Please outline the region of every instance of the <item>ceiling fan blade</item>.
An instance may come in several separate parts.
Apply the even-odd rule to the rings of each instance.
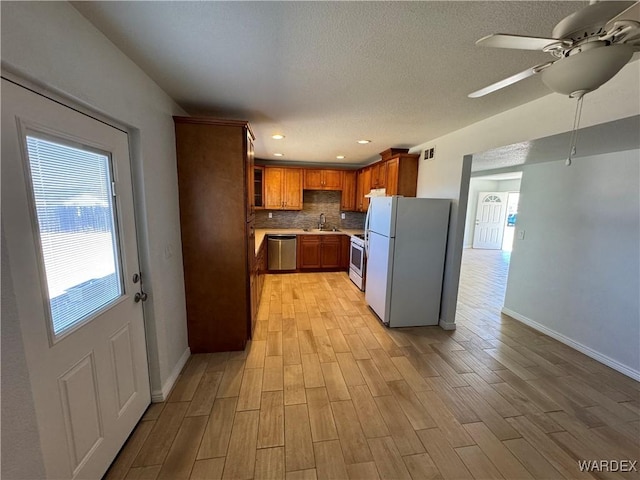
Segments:
[[[628,20],[638,22],[640,23],[640,2],[636,2],[636,3],[632,5],[607,22],[605,26],[605,31],[610,32],[614,27],[614,23],[619,21]]]
[[[470,98],[476,98],[481,97],[518,82],[534,75],[538,73],[554,63],[556,62],[548,62],[533,67],[504,79],[481,89],[471,93],[467,96]]]
[[[491,34],[476,41],[476,45],[481,46],[499,48],[519,49],[526,50],[543,50],[546,46],[564,41],[559,39],[525,36],[506,34]]]

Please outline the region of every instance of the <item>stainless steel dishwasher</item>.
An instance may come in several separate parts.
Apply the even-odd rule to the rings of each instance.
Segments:
[[[291,270],[296,270],[297,266],[296,263],[297,239],[296,235],[284,234],[272,234],[267,235],[268,249],[268,271]]]

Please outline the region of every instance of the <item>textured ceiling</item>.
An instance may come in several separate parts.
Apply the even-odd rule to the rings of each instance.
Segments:
[[[390,147],[411,147],[550,93],[538,78],[532,78],[481,99],[468,99],[466,94],[548,59],[542,52],[480,48],[473,45],[476,39],[495,32],[548,36],[556,23],[588,2],[513,1],[389,2],[125,2],[94,1],[72,3],[84,15],[188,112],[249,120],[256,135],[256,157],[273,160],[273,153],[283,152],[281,161],[362,164],[375,160],[378,153]],[[282,133],[287,137],[279,142],[270,138],[273,133]],[[361,138],[372,140],[370,145],[355,144]],[[346,155],[346,160],[336,160],[336,155]]]

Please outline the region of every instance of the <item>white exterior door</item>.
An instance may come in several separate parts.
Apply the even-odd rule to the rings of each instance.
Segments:
[[[507,192],[480,192],[478,199],[473,244],[473,248],[482,249],[501,249],[506,219],[506,208]]]
[[[141,291],[140,281],[133,276],[139,272],[127,134],[121,131],[3,79],[2,84],[2,222],[13,281],[12,289],[16,299],[47,478],[101,478],[150,402],[150,395],[142,305],[133,298]]]

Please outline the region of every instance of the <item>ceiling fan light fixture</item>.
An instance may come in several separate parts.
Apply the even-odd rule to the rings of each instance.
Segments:
[[[633,54],[633,46],[625,44],[615,44],[590,49],[577,54],[566,57],[544,69],[541,73],[542,80],[552,91],[565,95],[569,95],[579,91],[592,92],[605,83],[618,73],[623,66],[629,61]]]
[[[577,40],[584,35],[585,32],[593,32],[604,26],[607,20],[617,15],[626,9],[629,4],[624,2],[614,1],[598,1],[592,3],[568,16],[559,22],[552,30],[552,37],[560,39],[572,39]]]

